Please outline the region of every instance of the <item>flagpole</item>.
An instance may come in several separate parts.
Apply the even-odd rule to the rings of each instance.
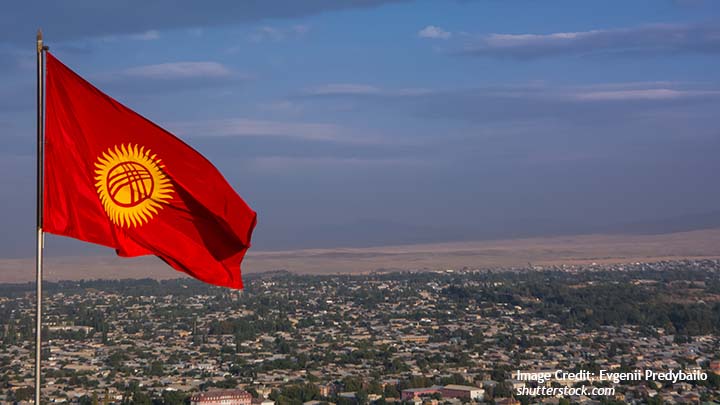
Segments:
[[[43,185],[44,130],[44,90],[45,83],[44,66],[45,52],[48,48],[43,43],[42,31],[38,29],[37,38],[37,170],[36,177],[37,181],[36,202],[37,240],[36,261],[36,339],[35,368],[35,404],[39,405],[41,400],[41,367],[42,345],[42,285],[43,255],[43,198],[44,194]]]

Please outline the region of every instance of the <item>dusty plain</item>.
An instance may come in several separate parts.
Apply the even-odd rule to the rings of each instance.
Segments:
[[[364,273],[376,271],[426,271],[469,268],[487,269],[535,266],[570,264],[598,264],[708,258],[720,258],[720,228],[655,235],[606,235],[602,234],[529,238],[491,241],[456,242],[359,248],[310,249],[275,251],[250,251],[243,266],[245,274],[281,270],[309,274]],[[145,278],[170,279],[184,276],[153,257],[131,258],[118,258],[109,249],[105,256],[45,257],[45,279],[51,281],[63,280]],[[34,258],[21,259],[0,259],[0,282],[26,282],[34,280]]]

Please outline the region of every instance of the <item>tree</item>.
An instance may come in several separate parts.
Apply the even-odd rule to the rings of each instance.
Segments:
[[[162,362],[158,361],[153,361],[150,365],[148,372],[148,375],[153,376],[163,376],[164,374],[163,366]]]
[[[356,392],[356,400],[359,405],[364,405],[368,404],[369,400],[367,391],[363,389],[361,389]]]
[[[391,384],[387,384],[384,389],[383,397],[387,398],[400,398],[400,393],[395,385]]]
[[[647,404],[652,405],[662,405],[663,403],[663,402],[659,395],[656,395],[656,396],[648,398],[647,399]]]
[[[383,395],[383,390],[378,380],[372,380],[368,388],[368,392],[371,394]]]
[[[14,396],[16,401],[20,402],[23,401],[28,401],[34,397],[34,389],[30,387],[22,387],[15,391],[15,395]]]
[[[259,398],[259,394],[255,388],[253,387],[248,387],[244,389],[251,394],[253,398]]]
[[[165,390],[162,394],[162,398],[163,404],[172,405],[180,405],[185,404],[186,400],[188,396],[187,394],[181,391],[171,391]]]
[[[343,378],[342,383],[345,391],[348,391],[355,392],[361,389],[362,387],[362,381],[356,377],[352,377],[348,376],[348,377]]]
[[[132,401],[130,403],[134,404],[145,405],[152,405],[152,401],[149,395],[146,394],[141,392],[135,392],[132,397]]]

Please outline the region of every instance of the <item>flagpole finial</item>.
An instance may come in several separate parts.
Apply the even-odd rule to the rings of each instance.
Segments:
[[[43,36],[42,29],[38,29],[36,39],[37,37],[37,52],[40,53],[43,49]]]

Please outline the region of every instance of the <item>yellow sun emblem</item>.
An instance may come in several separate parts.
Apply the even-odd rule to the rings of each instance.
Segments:
[[[129,144],[112,147],[99,156],[95,164],[95,185],[104,209],[113,223],[123,227],[134,227],[143,225],[147,222],[171,199],[172,187],[170,181],[162,170],[164,166],[155,154],[151,154],[150,150]]]

